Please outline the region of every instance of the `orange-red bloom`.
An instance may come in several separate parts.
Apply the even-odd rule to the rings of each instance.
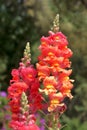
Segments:
[[[71,92],[72,86],[73,88],[72,82],[69,77],[72,71],[70,68],[71,67],[71,63],[69,59],[72,55],[72,51],[67,47],[68,43],[67,38],[60,32],[55,33],[51,32],[50,31],[50,36],[46,37],[42,37],[41,40],[41,45],[39,47],[41,53],[39,57],[38,58],[39,62],[38,60],[37,66],[39,81],[41,81],[43,85],[43,88],[40,89],[40,92],[44,92],[47,96],[48,95],[49,102],[48,105],[48,111],[52,111],[56,109],[59,105],[60,106],[64,105],[63,101],[65,97],[73,98],[72,97]]]

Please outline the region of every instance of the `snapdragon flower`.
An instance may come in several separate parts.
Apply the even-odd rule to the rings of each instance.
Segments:
[[[73,87],[73,80],[69,78],[72,72],[71,65],[70,57],[71,58],[73,53],[69,47],[68,46],[68,42],[67,38],[63,33],[59,31],[58,16],[59,15],[57,15],[54,21],[53,31],[49,31],[49,36],[45,37],[46,36],[42,36],[41,41],[41,43],[39,47],[40,53],[40,54],[38,57],[38,63],[36,63],[36,65],[38,73],[38,78],[42,86],[39,90],[43,95],[45,95],[44,97],[47,102],[45,103],[49,104],[47,106],[48,113],[54,113],[53,118],[55,119],[54,123],[56,123],[56,126],[52,126],[51,124],[51,128],[52,130],[55,128],[59,130],[61,128],[58,128],[57,125],[60,122],[57,122],[56,121],[56,117],[56,113],[58,113],[57,120],[59,119],[59,115],[63,113],[66,109],[67,107],[64,101],[65,98],[67,97],[71,99],[72,99],[73,95],[72,97],[71,91]]]
[[[10,86],[8,88],[8,94],[10,109],[12,113],[12,118],[10,122],[10,127],[14,130],[23,130],[21,129],[28,130],[35,130],[33,129],[39,130],[39,128],[35,123],[35,119],[34,114],[39,108],[40,110],[42,106],[41,103],[41,95],[38,90],[40,85],[37,76],[37,71],[30,62],[30,54],[28,54],[30,50],[29,45],[29,43],[28,43],[25,50],[24,54],[24,58],[22,58],[22,60],[19,65],[19,68],[17,69],[13,69],[12,72],[12,79],[10,81]],[[31,118],[32,113],[34,118]]]

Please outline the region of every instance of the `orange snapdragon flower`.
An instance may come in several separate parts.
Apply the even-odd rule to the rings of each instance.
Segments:
[[[72,71],[70,68],[71,66],[71,61],[68,59],[72,56],[72,52],[68,47],[68,42],[66,37],[63,33],[59,32],[54,33],[50,31],[50,35],[47,37],[42,37],[41,40],[41,46],[40,44],[39,49],[41,53],[39,57],[38,58],[38,63],[36,64],[38,72],[39,81],[42,83],[43,87],[39,89],[40,91],[47,95],[49,100],[48,101],[48,111],[53,111],[59,106],[63,107],[62,106],[64,105],[63,100],[67,97],[72,98],[71,90],[73,86],[72,81],[69,77]]]

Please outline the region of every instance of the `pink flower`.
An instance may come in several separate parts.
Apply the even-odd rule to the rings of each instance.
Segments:
[[[21,63],[18,69],[13,69],[12,72],[12,80],[10,80],[10,86],[8,88],[8,98],[10,99],[9,103],[11,112],[12,112],[12,120],[10,122],[10,127],[14,130],[24,130],[22,129],[27,130],[35,130],[33,129],[39,130],[38,126],[36,125],[34,120],[33,124],[29,123],[33,120],[30,117],[30,115],[35,113],[37,110],[42,108],[42,104],[41,103],[42,99],[42,95],[39,93],[39,89],[40,85],[39,81],[37,77],[37,71],[32,65],[28,64],[27,65],[26,67],[23,63]],[[25,93],[26,97],[26,100],[28,101],[23,101],[22,103],[22,94]],[[24,96],[23,99],[25,100]]]
[[[10,127],[14,130],[40,130],[40,128],[34,123],[24,124],[23,122],[15,121],[11,121],[10,123]]]
[[[31,124],[27,126],[23,126],[18,129],[19,130],[40,130],[40,128],[35,124]]]
[[[33,81],[34,83],[35,77],[36,79],[37,71],[31,66],[27,66],[29,67],[23,67],[19,68],[20,76],[22,80],[30,86]]]

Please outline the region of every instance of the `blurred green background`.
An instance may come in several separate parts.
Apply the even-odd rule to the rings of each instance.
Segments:
[[[62,129],[67,130],[87,130],[87,0],[0,0],[0,90],[7,91],[7,87],[9,86],[9,81],[11,77],[10,73],[13,68],[17,68],[19,66],[19,62],[20,60],[23,56],[23,51],[27,42],[30,41],[31,50],[32,58],[32,63],[35,64],[37,59],[38,54],[38,50],[37,48],[39,45],[41,36],[47,36],[49,31],[52,26],[52,22],[57,13],[61,14],[60,15],[60,31],[61,31],[68,37],[69,45],[73,52],[73,57],[71,58],[72,64],[73,73],[71,77],[71,78],[75,79],[74,88],[71,93],[75,96],[74,97],[72,101],[67,101],[68,108],[65,114],[62,118],[62,122],[67,125]],[[0,120],[1,122],[1,117]]]

